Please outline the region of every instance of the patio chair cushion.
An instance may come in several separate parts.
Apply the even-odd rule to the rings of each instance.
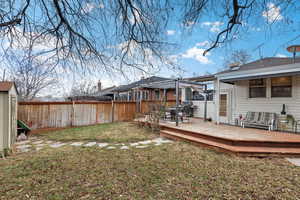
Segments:
[[[242,121],[243,126],[248,126],[260,128],[265,128],[274,129],[275,123],[276,114],[275,113],[263,112],[253,112],[249,111],[248,113],[247,111],[246,118]]]
[[[249,122],[254,121],[255,117],[255,112],[253,112],[249,111],[248,113],[247,111],[246,117],[244,121],[245,121]]]
[[[267,126],[271,125],[271,121],[274,119],[275,121],[275,113],[263,112],[261,113],[261,117],[258,123],[263,125]]]

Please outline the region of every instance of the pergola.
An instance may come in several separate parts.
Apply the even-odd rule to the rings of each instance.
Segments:
[[[196,89],[199,93],[203,94],[204,98],[205,98],[204,115],[204,120],[206,120],[207,112],[207,98],[206,94],[207,89],[207,85],[202,83],[191,81],[179,79],[173,79],[169,80],[161,81],[145,84],[140,85],[139,88],[144,88],[159,89],[163,89],[164,93],[164,97],[166,94],[166,90],[169,89],[175,89],[176,93],[176,126],[178,126],[179,120],[178,122],[179,104],[179,94],[180,96],[179,89],[182,88],[187,88],[187,87]],[[166,101],[166,98],[163,100]]]

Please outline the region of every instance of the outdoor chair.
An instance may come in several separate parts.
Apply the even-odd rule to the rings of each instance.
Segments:
[[[184,107],[183,105],[182,112],[179,113],[182,115],[180,115],[182,122],[185,120],[189,122],[190,121],[190,117],[192,117],[191,106],[189,105],[185,105]]]
[[[248,111],[250,112],[247,112],[245,119],[242,120],[241,124],[243,128],[248,127],[261,128],[265,128],[271,131],[276,129],[276,115],[275,113],[263,112],[254,112]]]
[[[165,112],[164,119],[166,120],[170,120],[171,122],[172,118],[172,114],[171,111],[166,110]]]

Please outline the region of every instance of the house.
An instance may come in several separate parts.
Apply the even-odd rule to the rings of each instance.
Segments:
[[[279,115],[283,108],[283,104],[285,104],[287,114],[291,115],[296,119],[300,120],[300,58],[283,58],[272,57],[260,59],[240,66],[233,66],[229,69],[216,74],[217,82],[216,96],[218,96],[216,103],[217,107],[217,123],[227,123],[234,124],[236,119],[241,115],[245,116],[248,111],[255,111],[274,112]],[[221,113],[222,110],[226,111]]]
[[[17,100],[18,92],[14,83],[15,82],[0,82],[0,152],[4,152],[6,150],[10,149],[12,144],[15,142],[17,135],[17,107],[18,103]]]
[[[176,99],[175,90],[175,85],[173,85],[169,87],[165,87],[164,89],[157,87],[153,87],[153,84],[156,83],[170,81],[171,79],[160,77],[154,76],[152,76],[148,78],[141,78],[141,80],[131,83],[127,85],[122,85],[113,89],[114,95],[114,100],[132,101],[141,100],[174,100]]]
[[[117,87],[115,86],[113,86],[102,89],[102,85],[100,81],[99,81],[97,85],[98,88],[96,92],[93,93],[88,95],[84,95],[72,96],[68,97],[67,100],[74,101],[111,101],[113,98],[114,94],[113,90]]]
[[[286,113],[292,116],[296,120],[300,120],[300,58],[287,58],[270,57],[261,59],[242,65],[233,65],[230,68],[218,73],[211,77],[197,77],[192,78],[194,81],[205,82],[205,78],[208,78],[213,83],[214,99],[208,103],[208,114],[216,123],[236,124],[238,119],[245,116],[248,111],[261,112],[269,112],[276,113],[279,118],[284,104]],[[199,103],[200,107],[196,113],[196,116],[202,117],[203,110],[201,106],[203,104]]]
[[[27,101],[38,102],[58,102],[65,101],[65,98],[63,97],[53,97],[52,95],[49,95],[45,96],[35,97],[31,100],[27,100]]]
[[[102,83],[98,82],[98,91],[93,94],[92,95],[92,96],[99,97],[107,97],[111,99],[112,101],[114,94],[113,90],[117,87],[115,86],[113,86],[102,89],[100,84]]]

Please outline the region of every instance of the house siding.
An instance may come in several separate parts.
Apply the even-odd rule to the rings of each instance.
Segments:
[[[241,113],[244,117],[248,111],[265,112],[274,112],[279,115],[282,109],[282,105],[285,104],[286,106],[286,110],[287,114],[290,114],[294,116],[296,120],[300,120],[300,76],[292,76],[292,97],[286,98],[282,98],[278,97],[274,98],[271,98],[271,80],[269,77],[267,80],[267,93],[266,98],[249,98],[249,93],[248,80],[238,81],[235,84],[233,93],[235,102],[233,102],[233,113],[232,118],[238,118]]]
[[[215,92],[214,93],[213,101],[207,101],[207,118],[211,118],[213,122],[214,121],[218,121],[219,99],[219,92],[221,93],[228,92],[232,92],[233,88],[234,87],[230,84],[228,84],[220,82],[220,89],[221,87],[220,91],[218,87],[218,82],[216,79],[213,83]],[[195,106],[197,106],[197,107],[194,111],[194,117],[204,118],[204,108],[205,102],[203,101],[192,101]],[[182,92],[182,99],[185,99],[185,92]],[[229,99],[232,100],[232,98]]]
[[[203,101],[192,101],[193,103],[193,105],[197,106],[195,110],[194,111],[194,117],[204,118],[204,110],[205,102]],[[214,121],[216,121],[215,108],[216,108],[215,103],[214,101],[207,101],[207,118],[211,118]]]
[[[10,148],[11,146],[15,141],[17,134],[17,124],[16,120],[17,114],[17,92],[14,86],[9,91],[5,92],[0,92],[0,152],[7,148]],[[12,97],[16,97],[15,106],[16,110],[15,111],[15,121],[12,121],[11,116],[12,118]],[[13,128],[13,133],[12,131]]]
[[[8,93],[6,92],[0,92],[0,130],[0,153],[4,148],[8,148],[9,147],[8,140],[9,122],[9,118],[8,115],[9,111]]]

